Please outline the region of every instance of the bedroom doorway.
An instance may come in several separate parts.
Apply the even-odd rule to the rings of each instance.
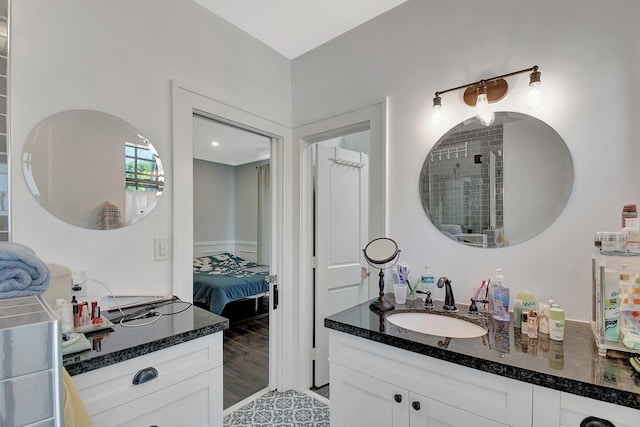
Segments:
[[[193,113],[193,210],[194,304],[229,319],[229,329],[224,331],[223,358],[224,410],[269,387],[269,313],[270,301],[269,284],[271,236],[271,138],[203,114]]]

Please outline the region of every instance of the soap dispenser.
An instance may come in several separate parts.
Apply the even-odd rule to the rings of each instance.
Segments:
[[[510,299],[509,289],[505,283],[504,277],[502,274],[502,269],[498,268],[496,271],[497,273],[495,281],[491,287],[491,305],[492,317],[497,320],[504,321],[510,321],[509,308],[509,297]]]

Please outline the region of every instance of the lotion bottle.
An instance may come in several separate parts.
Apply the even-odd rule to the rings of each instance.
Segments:
[[[560,308],[557,304],[553,304],[549,311],[550,333],[550,339],[556,341],[563,341],[565,322],[564,314],[564,310]]]
[[[495,320],[508,321],[510,320],[509,309],[509,289],[505,284],[504,276],[502,274],[502,269],[498,267],[495,282],[491,287],[491,299],[492,315]]]

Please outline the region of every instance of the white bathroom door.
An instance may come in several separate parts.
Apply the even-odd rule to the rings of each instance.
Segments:
[[[315,198],[315,268],[314,281],[315,293],[313,383],[317,388],[329,382],[328,342],[328,333],[324,326],[324,318],[330,315],[368,300],[368,279],[362,277],[363,257],[362,251],[368,242],[369,200],[369,179],[368,158],[367,154],[316,143]]]

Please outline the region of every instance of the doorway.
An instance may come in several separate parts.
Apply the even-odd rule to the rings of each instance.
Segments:
[[[224,331],[223,358],[224,410],[269,386],[269,276],[271,236],[270,172],[271,138],[198,114],[193,115],[193,178],[194,304],[229,319],[229,329]]]
[[[304,286],[300,288],[302,313],[310,313],[306,316],[301,315],[301,344],[299,376],[301,388],[319,387],[324,380],[315,378],[316,363],[328,365],[326,347],[319,351],[317,343],[316,324],[323,331],[323,315],[315,310],[316,286],[316,266],[319,262],[316,258],[314,241],[315,231],[314,180],[313,147],[316,143],[366,131],[369,131],[368,228],[367,238],[386,236],[386,162],[387,128],[387,99],[384,98],[370,104],[339,113],[294,128],[294,141],[300,141],[301,183],[302,192],[301,201],[301,248],[301,282]],[[367,299],[374,297],[377,293],[370,283]]]
[[[287,297],[274,298],[276,288],[291,286],[291,271],[283,265],[284,253],[288,252],[282,242],[291,239],[289,230],[284,225],[291,215],[284,210],[286,179],[286,172],[283,167],[285,155],[285,141],[290,141],[291,130],[287,127],[197,92],[174,81],[172,87],[173,171],[173,263],[173,294],[186,301],[193,301],[194,253],[194,211],[193,173],[194,153],[193,141],[194,123],[194,114],[259,134],[271,139],[271,196],[269,284],[269,369],[269,389],[290,388],[291,376],[289,366],[289,355],[283,350],[290,340],[290,334],[284,329],[282,318],[287,315],[286,308],[291,304],[277,305]]]

